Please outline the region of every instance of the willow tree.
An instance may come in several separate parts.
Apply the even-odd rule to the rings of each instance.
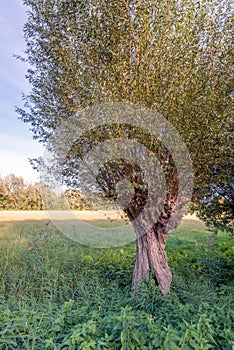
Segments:
[[[49,146],[51,136],[56,128],[79,109],[107,102],[121,102],[145,107],[160,114],[174,126],[184,141],[190,153],[194,171],[194,192],[192,200],[194,204],[200,203],[211,189],[214,182],[214,169],[218,167],[223,151],[221,146],[229,132],[231,104],[231,2],[227,0],[180,0],[176,1],[172,0],[114,0],[24,0],[28,10],[28,19],[24,29],[25,40],[27,44],[26,59],[30,65],[27,77],[32,86],[32,91],[28,96],[24,96],[25,103],[24,108],[17,109],[23,121],[30,124],[35,138]],[[165,174],[167,185],[167,194],[162,212],[147,233],[136,237],[136,263],[133,276],[133,289],[139,279],[145,280],[150,269],[153,269],[155,281],[159,286],[163,295],[168,293],[172,277],[165,251],[165,240],[170,228],[168,221],[174,215],[174,227],[178,224],[175,205],[178,188],[178,175],[170,152],[147,134],[128,125],[116,125],[97,129],[83,138],[82,147],[73,147],[73,159],[81,160],[83,152],[102,140],[118,137],[133,138],[142,143],[158,156]],[[126,214],[131,221],[138,215],[147,198],[147,188],[143,188],[144,179],[141,170],[119,158],[119,161],[108,162],[100,170],[98,181],[106,197],[115,196],[116,186],[121,177],[127,177],[134,186],[135,192],[131,200],[125,208]],[[68,181],[72,182],[74,166],[68,162],[64,174]],[[221,169],[219,177],[225,181],[225,173]],[[152,130],[158,126],[152,125]]]

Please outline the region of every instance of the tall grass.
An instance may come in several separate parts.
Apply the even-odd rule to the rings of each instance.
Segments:
[[[0,227],[0,262],[1,266],[0,305],[0,349],[127,349],[173,349],[234,349],[233,327],[233,245],[229,237],[221,232],[213,241],[209,239],[210,233],[206,231],[204,225],[194,221],[186,221],[169,236],[167,246],[167,251],[174,278],[170,294],[166,297],[162,297],[150,278],[142,287],[134,299],[131,294],[131,276],[134,263],[135,247],[134,243],[118,248],[98,249],[81,246],[62,235],[51,225],[45,223],[27,222],[13,225],[5,224]]]

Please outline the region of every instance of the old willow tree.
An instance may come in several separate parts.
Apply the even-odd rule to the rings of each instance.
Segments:
[[[231,26],[232,19],[231,0],[158,0],[24,0],[28,13],[28,19],[24,29],[26,44],[26,59],[30,66],[27,77],[32,87],[31,94],[24,96],[25,106],[18,109],[22,121],[30,124],[35,138],[49,146],[50,137],[58,126],[80,109],[108,102],[119,102],[136,105],[140,105],[160,114],[174,126],[189,150],[193,165],[194,179],[194,191],[192,199],[194,205],[199,205],[212,190],[214,182],[225,183],[226,173],[222,163],[228,165],[229,142],[223,159],[223,146],[230,138],[232,86],[231,79],[232,49]],[[136,261],[133,276],[133,289],[139,279],[145,280],[150,269],[154,272],[155,281],[164,295],[168,293],[172,277],[165,252],[165,240],[169,229],[168,222],[173,214],[176,219],[175,205],[178,188],[178,175],[172,158],[168,150],[140,130],[129,125],[116,125],[96,129],[84,136],[78,147],[73,147],[73,159],[77,158],[77,165],[85,150],[108,138],[121,137],[137,139],[157,155],[165,174],[167,189],[163,211],[149,231],[136,237]],[[147,187],[141,186],[144,182],[144,173],[137,166],[120,159],[104,164],[97,179],[107,198],[115,195],[116,184],[122,176],[128,177],[135,188],[135,193],[124,210],[131,221],[138,215],[147,198]],[[64,168],[64,178],[72,183],[74,162],[69,166],[69,161]],[[214,170],[219,169],[218,180]],[[174,225],[178,224],[179,220],[174,220]]]

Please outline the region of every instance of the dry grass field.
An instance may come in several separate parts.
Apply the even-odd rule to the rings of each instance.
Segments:
[[[50,220],[51,215],[49,211],[39,211],[35,210],[31,211],[25,211],[21,210],[23,211],[0,211],[0,223],[3,222],[12,222],[29,221],[33,221]],[[118,215],[113,211],[106,212],[100,211],[74,211],[73,213],[78,217],[83,220],[88,220],[92,221],[99,220],[104,220],[108,218],[114,219],[118,219]],[[53,211],[53,216],[56,215],[58,221],[59,220],[64,220],[66,213],[65,211]]]
[[[35,221],[50,220],[51,215],[49,211],[25,211],[0,211],[0,223],[7,222]],[[82,220],[92,221],[101,220],[121,220],[120,214],[118,214],[114,211],[86,211],[75,211],[73,212],[75,216]],[[64,220],[66,213],[65,211],[59,212],[53,211],[53,218],[55,215],[57,220]],[[194,215],[187,214],[189,215],[184,216],[184,221],[189,221],[194,222],[201,221]]]

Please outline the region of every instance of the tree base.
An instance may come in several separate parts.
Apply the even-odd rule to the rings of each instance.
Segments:
[[[153,270],[156,285],[158,285],[163,296],[169,293],[172,280],[172,275],[171,270],[168,265],[168,261],[167,256],[165,250],[165,235],[156,227],[154,227],[145,234],[141,236],[138,236],[136,243],[136,256],[135,265],[133,273],[132,286],[133,293],[136,293],[138,285],[140,281],[145,281],[149,275],[150,270]]]

